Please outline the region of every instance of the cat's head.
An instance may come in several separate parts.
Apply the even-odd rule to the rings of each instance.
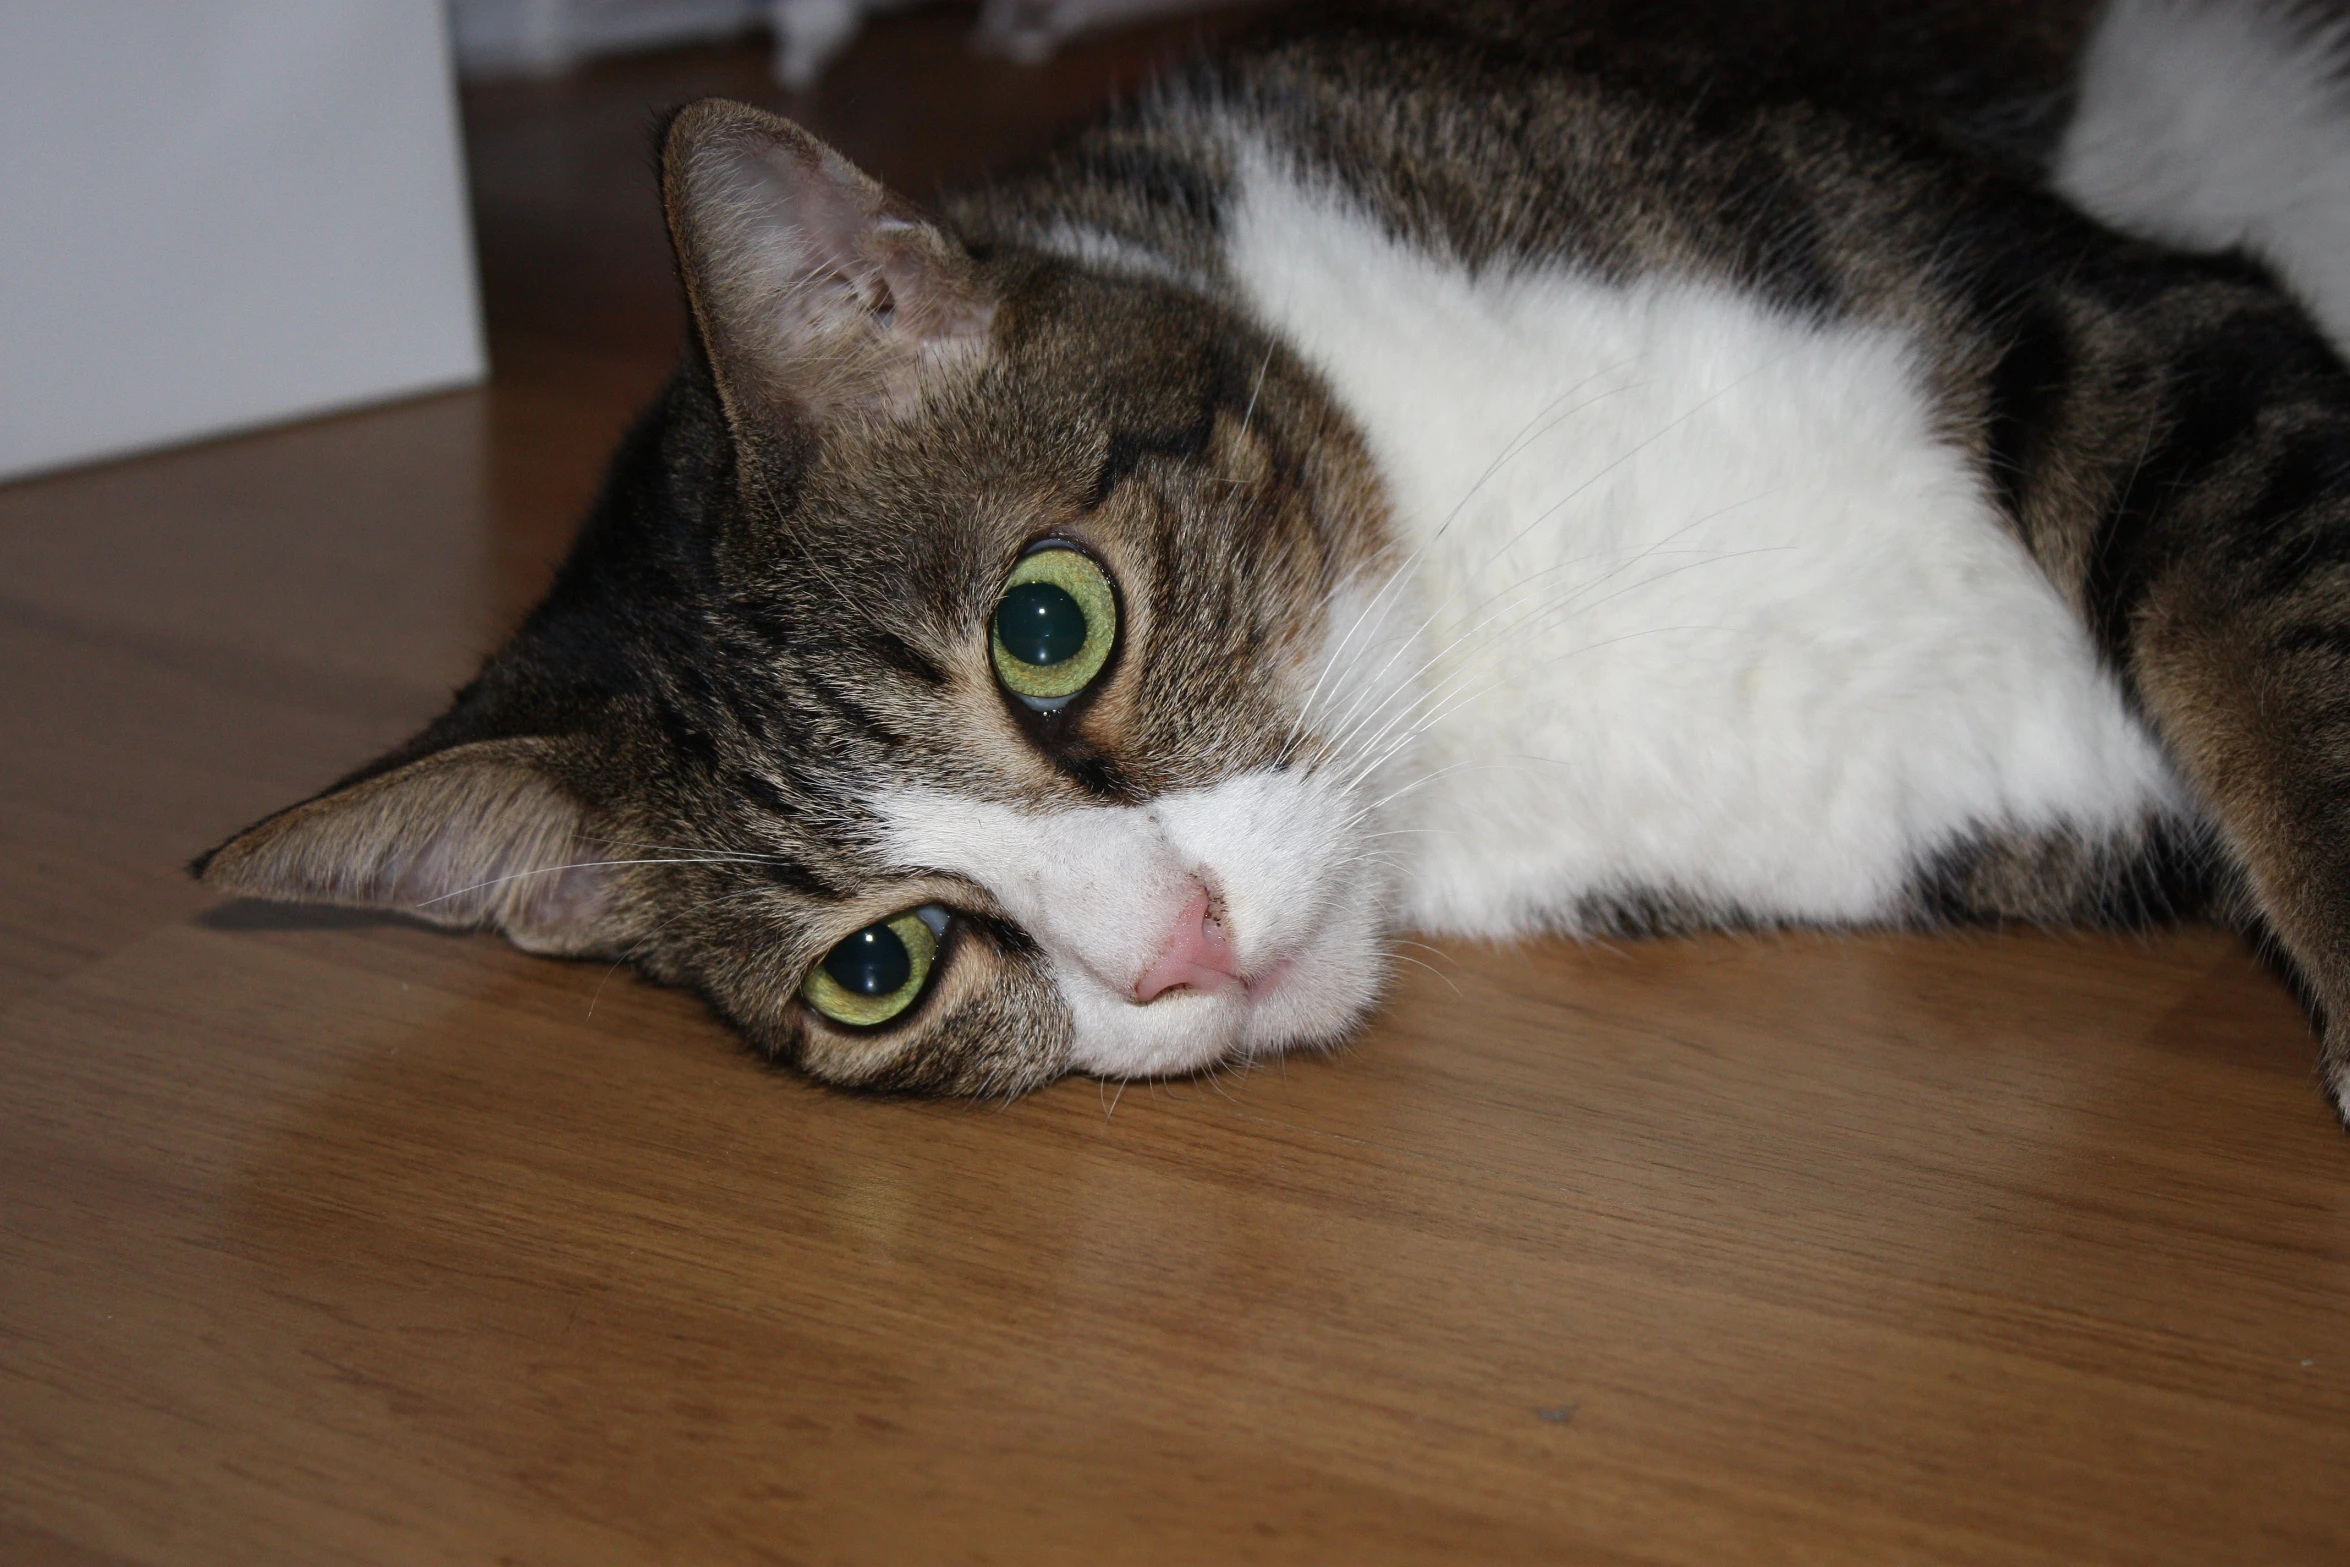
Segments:
[[[664,193],[695,325],[688,363],[616,457],[607,491],[546,600],[440,720],[389,758],[232,839],[196,866],[206,885],[241,894],[400,908],[446,924],[494,926],[531,951],[630,958],[653,976],[698,987],[757,1043],[830,1081],[957,1092],[1015,1091],[1072,1069],[1152,1076],[1339,1036],[1379,990],[1390,879],[1375,824],[1411,660],[1384,628],[1396,624],[1376,482],[1308,372],[1202,294],[1083,267],[1013,243],[966,245],[786,121],[715,101],[684,110],[666,136]]]

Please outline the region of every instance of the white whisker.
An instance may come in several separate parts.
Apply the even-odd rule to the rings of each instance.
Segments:
[[[422,908],[472,892],[531,877],[575,870],[659,864],[772,864],[773,860],[743,856],[682,856],[662,858],[638,858],[578,861],[517,871],[455,889],[418,902],[411,907]]]

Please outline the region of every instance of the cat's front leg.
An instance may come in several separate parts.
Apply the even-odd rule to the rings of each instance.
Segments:
[[[2273,538],[2245,550],[2243,540],[2217,543],[2206,558],[2177,563],[2150,586],[2130,632],[2136,681],[2146,706],[2185,772],[2206,799],[2254,907],[2243,911],[2281,943],[2319,1010],[2323,1033],[2322,1074],[2338,1110],[2350,1124],[2350,505],[2338,500],[2312,508]]]
[[[2079,599],[2180,768],[2207,804],[2253,927],[2280,942],[2323,1016],[2323,1077],[2337,1107],[2350,1122],[2350,375],[2296,310],[2264,290],[2200,290],[2173,297],[2141,446],[2081,541]]]

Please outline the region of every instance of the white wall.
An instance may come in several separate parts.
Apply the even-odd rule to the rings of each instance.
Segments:
[[[445,22],[440,0],[0,0],[0,477],[479,380],[485,372]]]

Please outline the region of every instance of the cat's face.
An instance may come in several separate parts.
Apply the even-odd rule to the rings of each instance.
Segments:
[[[645,902],[673,922],[648,944],[647,961],[700,983],[744,1026],[827,1078],[967,1090],[1026,1085],[1072,1068],[1122,1075],[1166,1073],[1340,1033],[1376,989],[1385,880],[1358,814],[1375,779],[1351,780],[1325,729],[1300,722],[1329,640],[1333,595],[1362,545],[1349,474],[1318,474],[1320,433],[1286,429],[1253,373],[1218,341],[1229,324],[1130,284],[1017,268],[996,300],[987,344],[902,416],[836,422],[793,466],[771,512],[754,482],[722,535],[719,653],[696,671],[725,693],[694,726],[715,740],[715,760],[661,739],[669,787],[639,798],[655,829],[643,841],[775,860],[644,868]],[[1360,693],[1314,703],[1331,717]]]
[[[756,1041],[832,1081],[959,1092],[1015,1091],[1073,1069],[1123,1076],[1173,1073],[1341,1035],[1377,994],[1390,886],[1378,825],[1414,661],[1393,632],[1409,617],[1384,577],[1376,486],[1304,374],[1222,312],[1165,290],[1016,255],[975,259],[799,133],[747,110],[702,105],[670,136],[668,194],[704,353],[624,451],[608,498],[546,605],[443,721],[370,775],[232,839],[204,870],[228,890],[424,907],[454,922],[493,922],[540,951],[610,953],[702,990]]]

